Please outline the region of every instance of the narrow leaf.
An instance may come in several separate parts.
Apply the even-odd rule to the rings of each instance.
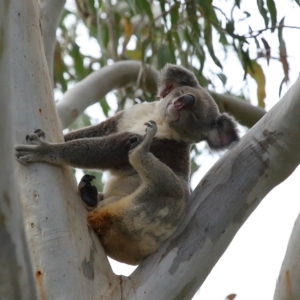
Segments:
[[[279,24],[278,32],[279,46],[279,50],[280,60],[282,64],[284,73],[287,82],[289,79],[289,65],[287,59],[287,52],[285,42],[283,39],[283,33],[284,19],[283,17]]]
[[[263,38],[261,38],[262,41],[264,45],[266,53],[267,64],[269,65],[269,63],[271,55],[271,49],[269,43]]]
[[[267,7],[269,11],[271,17],[271,21],[272,27],[271,32],[274,32],[276,28],[277,20],[277,13],[276,6],[274,0],[267,0]]]
[[[263,18],[265,23],[265,26],[267,29],[269,21],[268,16],[267,10],[265,9],[264,4],[264,0],[257,0],[257,3],[258,9],[260,13]]]
[[[299,0],[295,0],[295,1],[300,7],[300,1]]]
[[[138,0],[136,1],[135,2],[137,7],[139,8],[146,13],[151,21],[153,20],[153,15],[150,4],[149,3],[147,0]]]
[[[220,62],[216,56],[215,55],[213,47],[212,38],[212,27],[210,23],[206,21],[204,27],[204,37],[206,45],[211,56],[216,65],[220,67],[222,70],[222,66]]]
[[[259,64],[255,60],[251,60],[251,65],[248,65],[246,69],[247,73],[256,81],[257,85],[257,93],[258,103],[260,107],[264,108],[265,106],[264,100],[266,96],[265,87],[266,82],[265,77],[263,70]]]

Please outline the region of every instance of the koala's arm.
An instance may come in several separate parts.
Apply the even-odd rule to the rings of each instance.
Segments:
[[[117,169],[128,164],[128,152],[133,144],[140,141],[141,136],[127,132],[121,132],[98,138],[78,139],[62,143],[54,144],[42,141],[39,136],[35,133],[28,135],[27,140],[29,144],[23,145],[18,145],[15,147],[17,160],[24,164],[34,162],[44,162],[61,165],[66,165],[79,168],[96,169],[100,169],[104,170],[109,169]]]
[[[64,135],[65,142],[77,139],[90,138],[106,136],[116,133],[117,133],[117,127],[123,115],[123,111],[114,116],[96,125],[86,127],[78,130],[72,131]]]

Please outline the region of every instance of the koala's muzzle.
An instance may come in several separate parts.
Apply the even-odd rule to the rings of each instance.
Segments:
[[[188,108],[194,106],[195,102],[195,97],[193,95],[187,94],[179,97],[174,103],[174,107],[178,110],[185,109],[183,108]]]

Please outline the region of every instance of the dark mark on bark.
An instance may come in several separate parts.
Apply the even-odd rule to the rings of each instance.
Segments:
[[[94,278],[94,249],[90,248],[90,253],[88,261],[86,258],[85,258],[82,263],[82,269],[84,276],[90,280],[93,280]]]

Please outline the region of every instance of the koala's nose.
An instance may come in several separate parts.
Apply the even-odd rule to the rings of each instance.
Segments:
[[[188,94],[180,96],[174,103],[174,106],[179,110],[185,108],[192,107],[195,103],[195,97],[192,95]]]

